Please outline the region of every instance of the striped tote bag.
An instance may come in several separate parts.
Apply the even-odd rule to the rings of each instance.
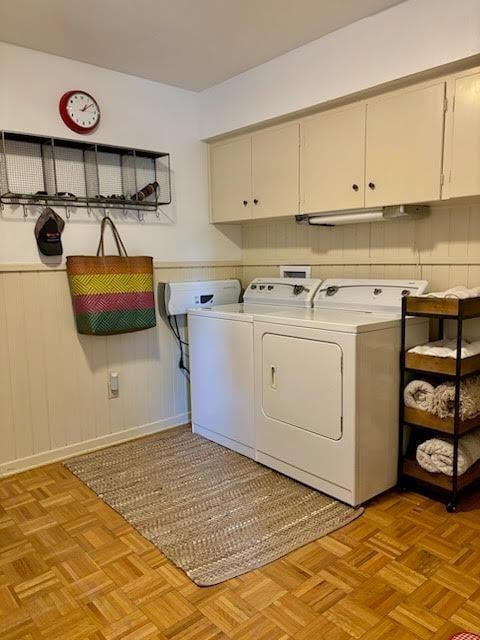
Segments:
[[[154,327],[156,323],[153,270],[153,258],[141,256],[129,257],[114,222],[107,216],[102,219],[100,239],[96,256],[67,256],[67,271],[78,333],[92,335],[111,335],[138,331]],[[119,255],[104,255],[104,235],[107,224],[111,229]]]

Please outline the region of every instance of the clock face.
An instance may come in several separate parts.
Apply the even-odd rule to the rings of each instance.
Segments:
[[[59,106],[60,114],[64,122],[69,128],[78,133],[88,133],[94,130],[98,126],[100,119],[100,109],[95,99],[86,92],[76,90],[65,93],[62,97]]]

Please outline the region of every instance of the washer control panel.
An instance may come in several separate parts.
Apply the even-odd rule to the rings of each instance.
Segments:
[[[321,280],[313,278],[257,278],[250,283],[245,292],[244,297],[244,303],[273,304],[279,306],[312,307],[313,299],[321,284]]]

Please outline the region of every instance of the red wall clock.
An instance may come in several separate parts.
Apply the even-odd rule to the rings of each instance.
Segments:
[[[96,100],[89,94],[80,90],[72,90],[64,94],[61,98],[59,104],[59,111],[64,124],[76,133],[85,134],[92,132],[98,125],[100,121],[100,109]]]

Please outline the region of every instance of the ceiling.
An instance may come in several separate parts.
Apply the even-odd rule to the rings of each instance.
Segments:
[[[7,42],[192,90],[202,90],[349,24],[399,3],[404,0],[80,0],[0,0],[0,41]]]

